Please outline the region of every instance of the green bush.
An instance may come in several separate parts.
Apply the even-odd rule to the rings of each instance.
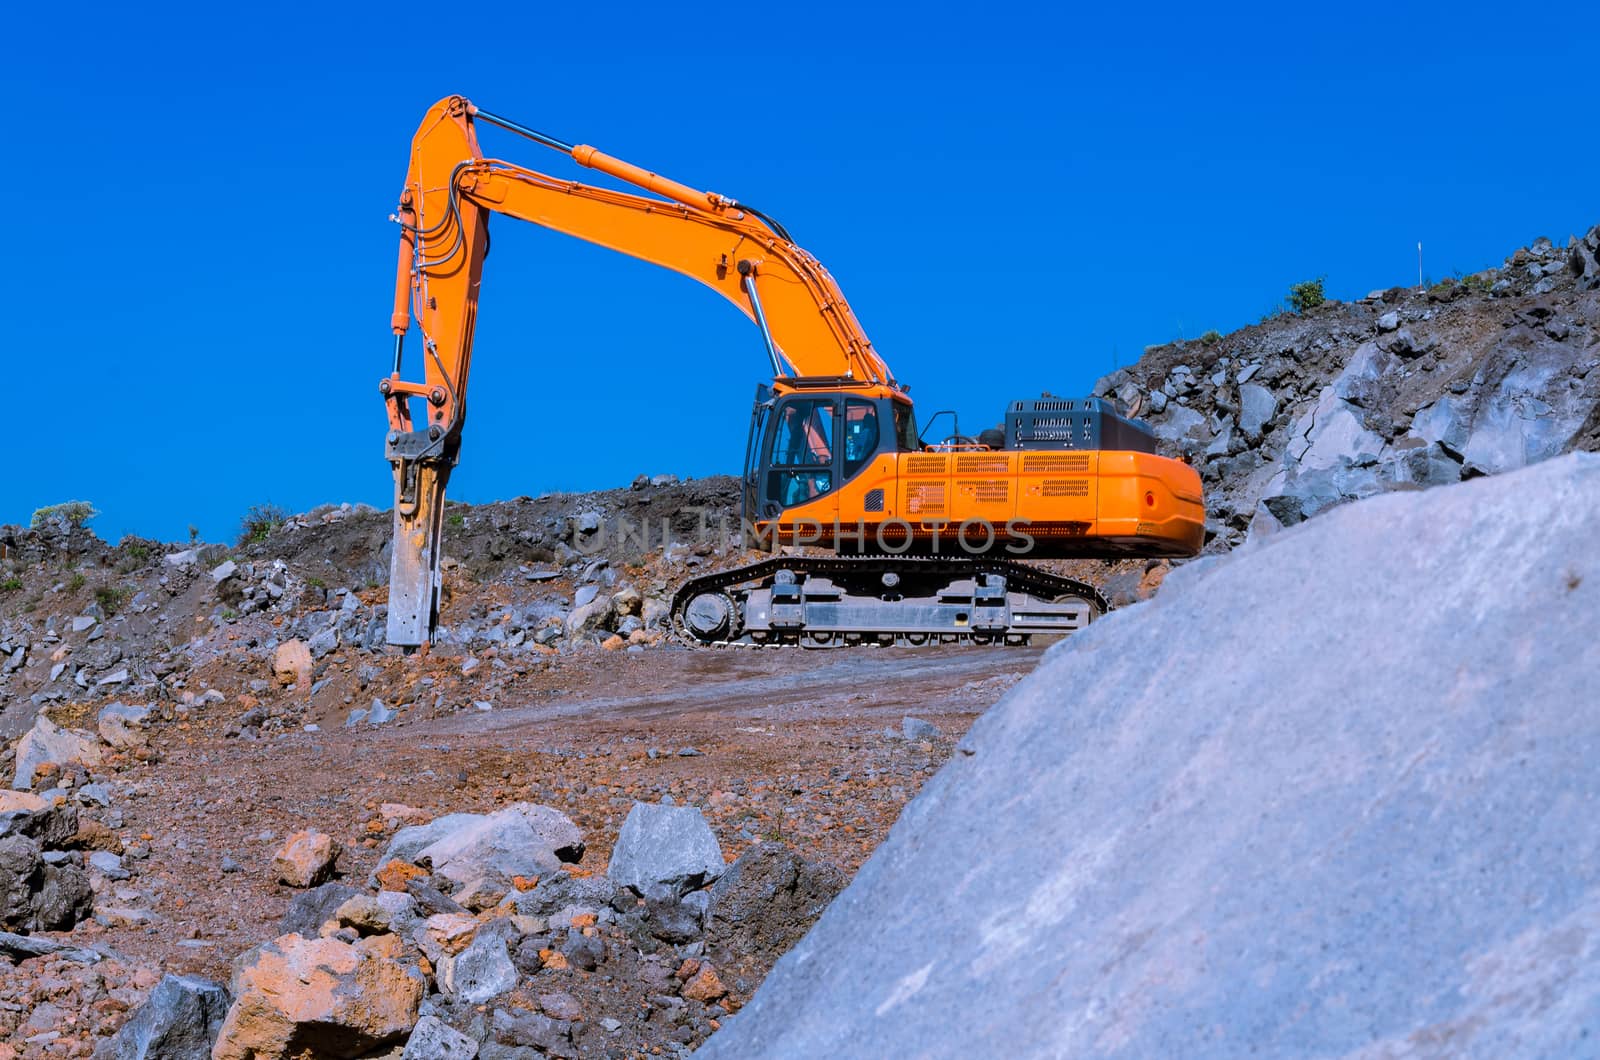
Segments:
[[[75,592],[83,588],[86,581],[85,575],[81,572],[75,572],[69,580],[68,585],[69,591]]]
[[[1210,346],[1220,341],[1222,335],[1217,331],[1213,329],[1205,332],[1200,336],[1199,341],[1206,346]]]
[[[1324,278],[1319,278],[1291,285],[1288,298],[1290,308],[1296,313],[1302,313],[1325,303]]]
[[[152,554],[150,544],[143,540],[130,535],[123,538],[119,545],[120,549],[127,558],[139,564],[146,562]]]
[[[64,530],[80,528],[100,513],[88,502],[74,500],[40,508],[33,513],[31,523],[32,529],[44,529],[52,525]]]
[[[268,503],[253,506],[246,513],[241,522],[239,544],[243,545],[265,540],[272,530],[286,522],[289,516],[288,512],[276,505]]]
[[[10,577],[0,582],[0,592],[10,593],[22,590],[23,585],[19,577]]]
[[[446,521],[449,526],[453,528],[459,528],[464,526],[465,518],[463,514],[459,512],[451,512],[446,517]]]
[[[101,586],[94,591],[94,598],[107,618],[117,614],[129,593],[125,588],[110,586]]]

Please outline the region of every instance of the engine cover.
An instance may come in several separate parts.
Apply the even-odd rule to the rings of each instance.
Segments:
[[[1012,401],[1005,416],[1005,448],[1021,450],[1100,450],[1157,453],[1156,435],[1147,423],[1119,415],[1111,402],[1102,398],[1090,397],[1082,399],[1045,398]]]

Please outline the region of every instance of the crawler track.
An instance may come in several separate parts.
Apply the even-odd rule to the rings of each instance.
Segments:
[[[1066,633],[1086,625],[1110,608],[1094,585],[1050,574],[1015,561],[993,558],[784,556],[691,579],[679,588],[672,601],[672,627],[680,639],[693,646],[774,646],[827,647],[940,643],[1025,644],[1034,633]],[[748,605],[785,584],[804,586],[820,582],[832,591],[831,602],[868,618],[863,624],[814,628],[804,622],[781,629],[750,621]],[[972,609],[944,602],[944,593],[979,580],[1004,586],[1004,624],[978,625],[970,621]],[[712,622],[689,615],[691,603],[725,618]],[[905,585],[924,594],[907,600],[887,586]],[[917,613],[924,623],[910,629],[900,613]],[[1025,601],[1024,616],[1016,615],[1019,601]],[[1026,613],[1029,607],[1037,609],[1031,624]],[[1041,627],[1039,619],[1055,620]]]

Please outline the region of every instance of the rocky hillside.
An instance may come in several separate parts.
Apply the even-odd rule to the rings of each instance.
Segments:
[[[1206,487],[1211,551],[1233,548],[1249,535],[1296,524],[1337,504],[1391,490],[1424,488],[1515,469],[1572,449],[1600,448],[1600,226],[1560,248],[1543,238],[1509,256],[1501,267],[1424,289],[1392,288],[1351,303],[1326,302],[1297,315],[1285,313],[1225,336],[1150,348],[1137,364],[1101,379],[1095,393],[1112,396],[1147,419],[1170,449],[1198,465]]]

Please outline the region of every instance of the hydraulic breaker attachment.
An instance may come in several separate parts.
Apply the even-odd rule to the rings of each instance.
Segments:
[[[428,643],[439,616],[441,584],[440,568],[445,489],[456,458],[455,446],[441,447],[439,438],[430,438],[430,431],[390,433],[386,452],[393,467],[396,481],[387,628],[387,642],[404,647],[418,647]]]

